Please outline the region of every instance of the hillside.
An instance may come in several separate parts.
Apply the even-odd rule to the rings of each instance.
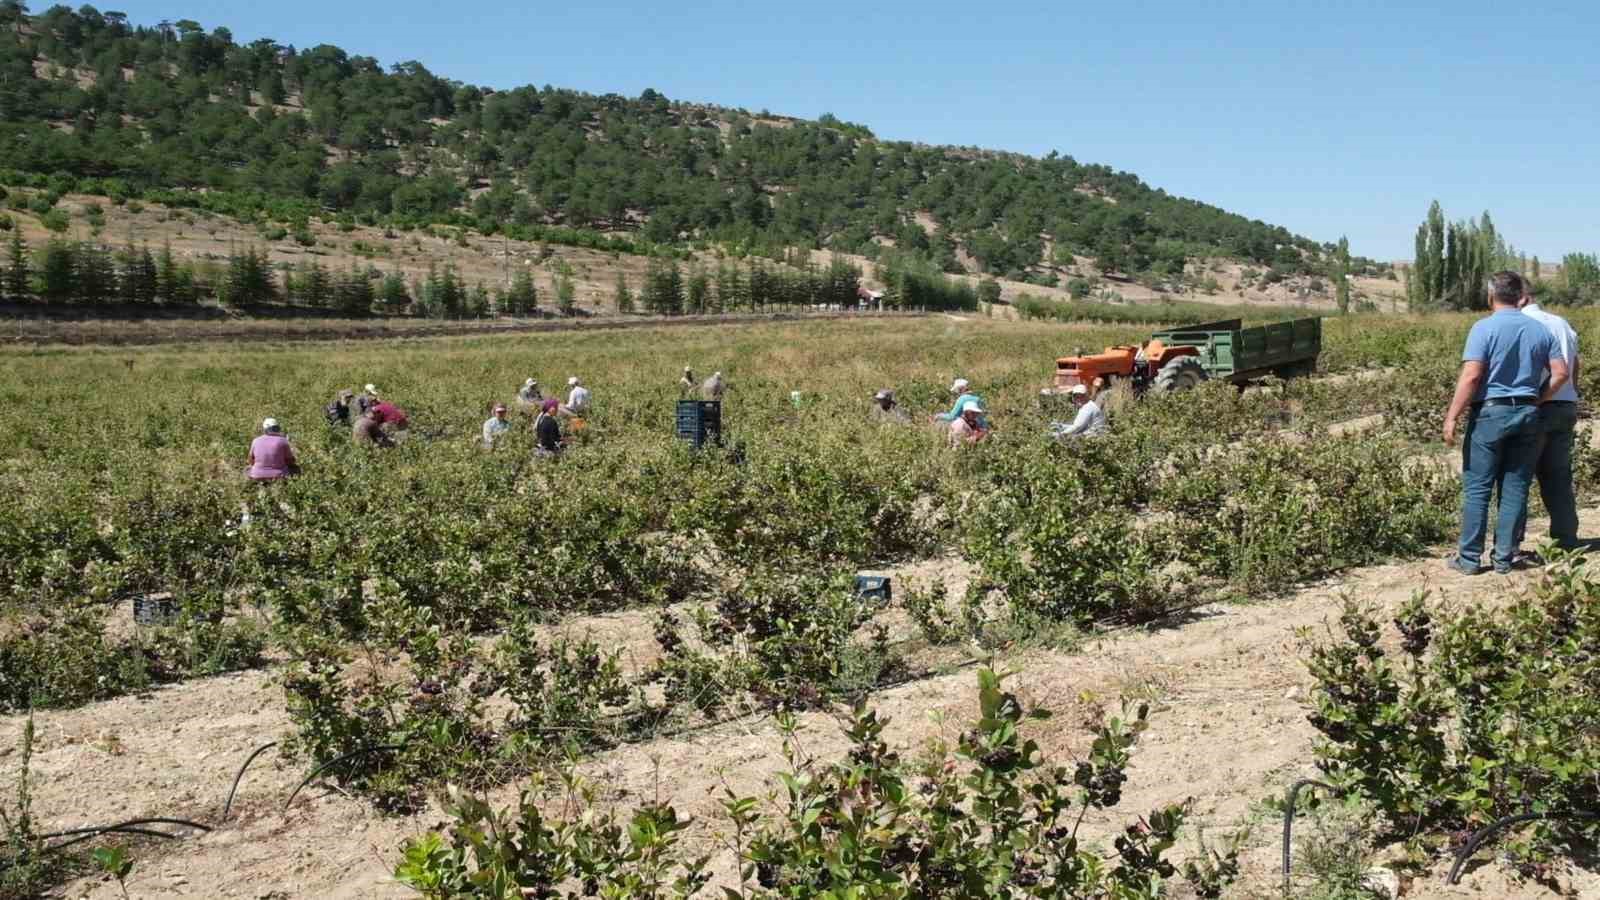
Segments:
[[[73,192],[201,207],[302,234],[313,219],[403,228],[435,223],[561,243],[621,235],[625,251],[717,246],[772,255],[781,247],[812,248],[1051,287],[1099,273],[1155,292],[1201,288],[1200,260],[1227,259],[1288,277],[1329,276],[1332,246],[1150,187],[1133,175],[1052,153],[1047,158],[877,140],[867,128],[827,117],[811,121],[670,100],[649,89],[634,99],[548,87],[497,91],[440,78],[416,61],[386,67],[328,44],[301,50],[264,39],[240,46],[225,27],[207,31],[193,20],[137,26],[120,14],[58,6],[32,17],[17,3],[0,6],[0,143],[7,148],[5,184],[41,189],[51,199]],[[1382,276],[1385,267],[1358,260],[1357,271]]]

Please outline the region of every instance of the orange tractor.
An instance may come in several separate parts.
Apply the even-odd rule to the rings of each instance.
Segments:
[[[1164,392],[1191,388],[1212,377],[1240,384],[1268,375],[1286,378],[1313,373],[1320,352],[1321,318],[1307,318],[1244,329],[1239,319],[1183,326],[1154,333],[1145,346],[1117,345],[1097,354],[1081,354],[1057,359],[1054,386],[1044,394],[1062,394],[1081,384],[1092,388],[1098,378],[1107,389],[1125,380],[1139,394],[1151,387]]]

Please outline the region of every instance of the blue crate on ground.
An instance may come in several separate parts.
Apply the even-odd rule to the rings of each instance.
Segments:
[[[153,595],[137,595],[132,598],[132,608],[134,621],[139,625],[156,626],[168,625],[177,620],[181,609],[171,594],[155,594]]]
[[[721,401],[681,400],[677,402],[676,417],[676,433],[679,439],[683,440],[696,450],[708,443],[719,444],[721,431]]]
[[[887,602],[892,599],[892,591],[891,578],[886,576],[858,575],[855,581],[856,593],[863,599],[875,599]]]

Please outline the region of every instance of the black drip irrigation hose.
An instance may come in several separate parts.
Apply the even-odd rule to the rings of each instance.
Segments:
[[[1495,832],[1506,826],[1523,822],[1546,819],[1559,821],[1566,820],[1600,820],[1600,813],[1593,812],[1551,813],[1526,813],[1507,816],[1493,822],[1476,832],[1458,854],[1447,879],[1447,884],[1453,885],[1457,884],[1462,870],[1467,862],[1480,846]]]
[[[253,761],[263,752],[277,745],[278,742],[274,741],[263,745],[249,755],[239,769],[230,789],[219,821],[226,822],[238,787],[246,771]]]
[[[176,839],[181,836],[138,826],[154,824],[166,824],[197,829],[203,832],[211,832],[211,827],[189,820],[172,818],[154,817],[130,820],[112,825],[77,828],[48,833],[39,836],[39,840],[44,841],[65,837],[70,839],[46,847],[46,851],[56,851],[107,833],[119,833],[132,834],[170,839]]]
[[[190,820],[171,818],[153,817],[130,820],[109,826],[92,826],[49,833],[40,836],[40,839],[45,839],[95,833],[124,827],[151,824],[168,824],[193,828],[209,833],[213,828]]]
[[[371,753],[400,751],[405,749],[405,745],[393,744],[367,747],[345,754],[315,768],[293,791],[283,805],[282,809],[286,811],[300,791],[323,772],[332,767],[350,759]]]
[[[1316,787],[1337,793],[1339,789],[1329,784],[1312,779],[1302,779],[1292,784],[1287,793],[1283,823],[1282,856],[1283,897],[1288,898],[1291,890],[1291,852],[1292,826],[1295,813],[1298,794],[1304,787]]]
[[[114,833],[129,834],[170,839],[179,839],[180,835],[134,826],[121,827],[115,826],[109,826],[89,833],[82,834],[57,844],[45,847],[46,851],[57,851],[105,834]]]

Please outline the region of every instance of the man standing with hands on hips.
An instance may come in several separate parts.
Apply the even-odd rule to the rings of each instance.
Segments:
[[[1535,475],[1543,502],[1550,517],[1550,537],[1559,548],[1570,550],[1578,546],[1578,518],[1571,463],[1578,412],[1579,342],[1577,333],[1564,318],[1541,310],[1525,283],[1520,305],[1523,314],[1542,324],[1553,336],[1559,357],[1567,364],[1568,378],[1550,400],[1539,407],[1540,448],[1535,467]],[[1519,545],[1525,529],[1525,515],[1523,527],[1519,527],[1517,536]],[[1534,553],[1525,555],[1532,562],[1542,562]]]
[[[1499,574],[1509,573],[1515,561],[1519,528],[1524,521],[1529,486],[1538,460],[1540,430],[1539,405],[1554,399],[1569,379],[1569,371],[1553,337],[1543,324],[1519,311],[1523,282],[1515,272],[1503,271],[1491,276],[1486,286],[1493,313],[1474,324],[1466,341],[1460,376],[1443,425],[1444,443],[1454,445],[1458,419],[1470,406],[1463,443],[1463,494],[1462,529],[1457,554],[1448,565],[1463,574],[1478,574],[1484,546],[1490,500],[1500,488],[1492,567]]]

